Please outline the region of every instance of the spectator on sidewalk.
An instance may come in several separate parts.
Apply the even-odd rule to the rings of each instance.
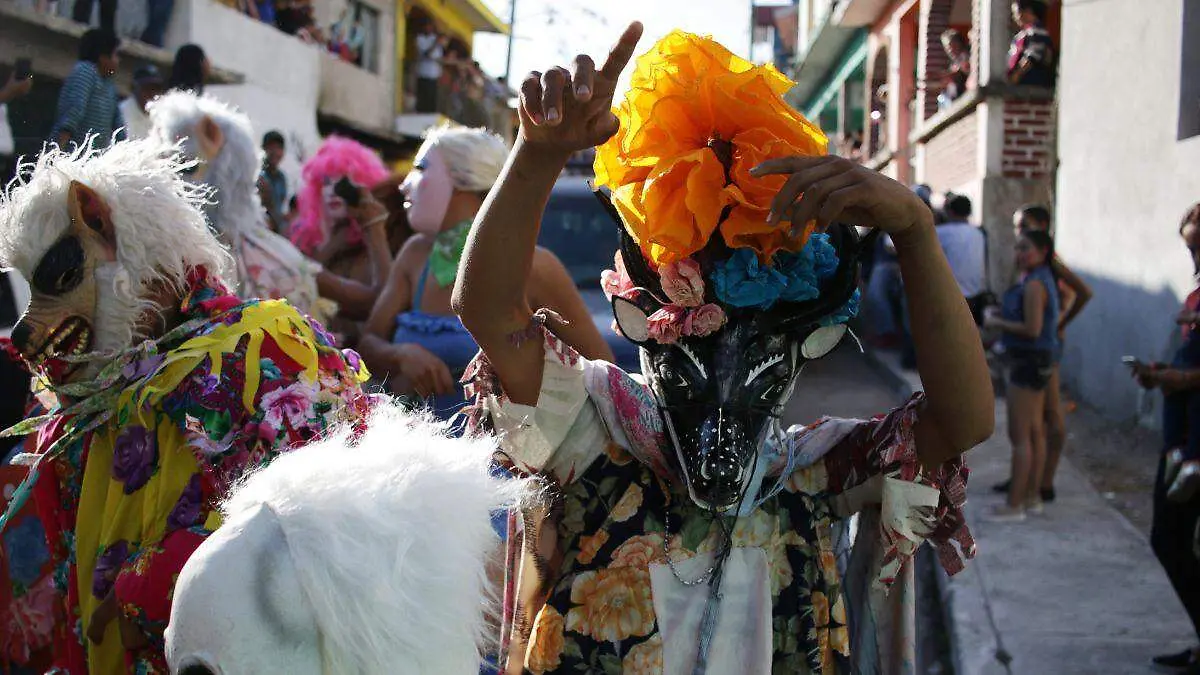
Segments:
[[[1055,497],[1054,481],[1066,438],[1065,425],[1065,413],[1061,395],[1060,365],[1064,348],[1065,329],[1078,315],[1093,296],[1093,290],[1056,255],[1051,263],[1056,279],[1061,304],[1058,325],[1058,347],[1054,355],[1054,369],[1047,387],[1045,403],[1046,460],[1039,492],[1044,502],[1053,502]],[[1013,216],[1015,236],[1019,238],[1024,232],[1029,230],[1051,232],[1051,215],[1046,207],[1038,205],[1027,205],[1018,209]],[[993,487],[996,492],[1007,492],[1011,484],[1010,480]]]
[[[416,77],[416,112],[423,113],[437,112],[438,102],[438,83],[442,76],[442,61],[445,49],[448,44],[448,38],[438,34],[432,20],[427,20],[416,37],[417,60],[415,65]]]
[[[122,101],[119,107],[124,121],[126,138],[133,140],[148,137],[150,132],[151,123],[146,111],[147,105],[164,92],[164,81],[158,69],[152,65],[146,65],[135,71],[133,78],[133,94]]]
[[[166,30],[173,12],[175,0],[147,0],[147,24],[140,38],[141,42],[157,47],[163,48]]]
[[[263,166],[260,176],[260,190],[272,229],[281,235],[288,236],[288,224],[285,218],[285,207],[288,197],[288,188],[286,175],[280,170],[279,165],[283,159],[286,145],[283,135],[274,129],[263,135],[262,146],[264,154]]]
[[[119,140],[124,137],[123,122],[118,104],[118,95],[112,80],[119,66],[119,40],[113,32],[102,29],[91,29],[81,37],[79,52],[79,59],[64,83],[59,95],[51,140],[64,150],[75,144],[83,143],[89,134],[94,134],[93,148],[106,148],[114,139]]]
[[[1037,491],[1046,454],[1044,419],[1046,390],[1053,370],[1053,355],[1057,347],[1059,308],[1057,285],[1051,267],[1054,254],[1053,240],[1047,232],[1025,231],[1016,244],[1016,266],[1021,273],[1021,280],[1005,292],[1000,309],[990,308],[985,316],[984,327],[1004,331],[1001,340],[1010,367],[1006,394],[1010,441],[1012,445],[1012,483],[1006,504],[992,509],[985,515],[989,520],[1000,522],[1024,521],[1027,512],[1040,513],[1043,509],[1043,501]]]
[[[1007,72],[1008,81],[1012,84],[1047,87],[1054,87],[1056,78],[1056,49],[1051,36],[1043,24],[1046,14],[1046,3],[1042,0],[1015,0],[1012,4],[1013,18],[1021,28],[1013,38],[1008,55]]]
[[[1151,545],[1189,617],[1197,640],[1196,646],[1179,653],[1153,657],[1153,664],[1190,675],[1200,674],[1200,563],[1196,552],[1200,544],[1200,434],[1196,430],[1200,429],[1200,329],[1200,286],[1189,294],[1177,319],[1182,335],[1182,344],[1169,367],[1158,364],[1134,366],[1134,374],[1142,386],[1148,389],[1159,388],[1163,391],[1163,448],[1154,490],[1154,509],[1151,533]],[[1191,255],[1195,273],[1200,279],[1200,203],[1196,203],[1186,214],[1181,224],[1180,233]]]
[[[117,9],[117,0],[99,0],[99,29],[115,34],[115,16]],[[72,13],[72,17],[75,22],[90,26],[95,0],[75,0]]]
[[[947,192],[942,212],[946,221],[936,227],[938,239],[961,291],[969,306],[977,324],[982,324],[982,313],[987,300],[985,273],[986,240],[981,228],[968,222],[972,212],[972,204],[968,197]]]
[[[201,96],[204,92],[204,87],[211,71],[211,65],[204,51],[198,44],[185,44],[177,50],[172,67],[168,90],[174,90],[191,91]]]

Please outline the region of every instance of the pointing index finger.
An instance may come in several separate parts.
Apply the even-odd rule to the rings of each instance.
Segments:
[[[631,59],[637,44],[643,32],[643,26],[639,21],[634,21],[628,26],[610,52],[601,70],[602,75],[615,82]]]

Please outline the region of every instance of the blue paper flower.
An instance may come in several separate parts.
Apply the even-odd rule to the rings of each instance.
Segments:
[[[735,250],[732,256],[716,265],[712,273],[711,277],[717,297],[724,303],[733,307],[753,307],[765,310],[775,303],[788,285],[788,278],[778,270],[760,263],[756,253],[749,248]]]
[[[786,286],[781,295],[782,299],[789,302],[802,302],[817,298],[820,291],[814,266],[814,259],[808,246],[797,253],[778,253],[774,260],[775,267],[786,277]]]
[[[830,242],[829,234],[819,233],[811,236],[802,252],[812,256],[814,269],[819,282],[823,282],[834,274],[838,268],[839,260],[836,250]]]
[[[861,296],[860,291],[856,289],[848,301],[837,311],[821,319],[819,323],[823,326],[827,326],[845,323],[858,315]]]

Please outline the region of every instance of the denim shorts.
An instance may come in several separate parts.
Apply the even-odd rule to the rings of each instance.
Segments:
[[[1010,349],[1006,356],[1008,365],[1009,381],[1012,385],[1041,392],[1046,388],[1052,376],[1055,365],[1054,353],[1050,350],[1030,349]]]

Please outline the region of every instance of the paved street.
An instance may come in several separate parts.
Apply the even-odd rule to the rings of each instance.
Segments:
[[[1045,514],[1017,524],[983,523],[979,514],[1001,500],[990,487],[1008,476],[1010,450],[1004,431],[1007,421],[1003,399],[997,405],[997,435],[968,454],[971,470],[967,516],[980,552],[964,571],[946,583],[943,595],[950,609],[959,675],[1115,674],[1132,675],[1155,672],[1148,664],[1151,656],[1190,645],[1188,620],[1148,545],[1146,532],[1131,524],[1095,488],[1090,478],[1074,465],[1071,452],[1061,462],[1057,481],[1058,501],[1048,505]],[[899,386],[920,386],[914,373],[900,373],[891,354],[879,355]],[[1087,428],[1073,428],[1072,444],[1088,444]]]
[[[785,424],[807,424],[823,416],[867,418],[895,407],[899,400],[894,388],[879,376],[865,356],[860,352],[848,336],[841,346],[827,357],[807,364],[798,382],[795,393],[784,416]]]

